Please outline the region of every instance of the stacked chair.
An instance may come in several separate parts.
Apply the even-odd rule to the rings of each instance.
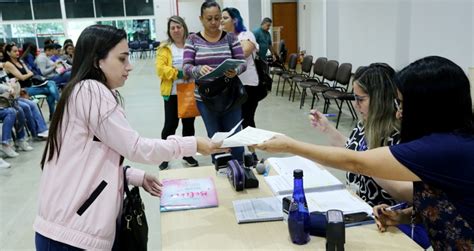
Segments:
[[[304,102],[306,97],[306,90],[314,86],[321,85],[323,81],[323,74],[325,65],[327,61],[327,57],[319,57],[315,62],[313,66],[313,77],[309,78],[304,81],[299,83],[299,85],[302,89],[302,91],[300,103],[300,109],[304,106]]]
[[[298,83],[300,83],[304,82],[308,79],[310,78],[311,71],[313,64],[313,56],[309,55],[308,55],[303,58],[301,69],[301,73],[297,74],[296,74],[291,78],[290,87],[290,92],[289,101],[291,97],[293,94],[293,98],[292,101],[294,101],[296,90],[298,87]]]
[[[330,104],[330,100],[334,100],[338,109],[338,113],[336,125],[336,128],[338,128],[339,123],[342,112],[342,107],[344,103],[346,103],[353,119],[357,119],[357,114],[351,102],[354,100],[354,95],[352,89],[349,93],[349,87],[352,74],[352,65],[349,63],[344,63],[339,66],[337,71],[336,78],[332,87],[324,92],[323,91],[323,96],[325,100],[325,103],[323,112],[326,114]]]

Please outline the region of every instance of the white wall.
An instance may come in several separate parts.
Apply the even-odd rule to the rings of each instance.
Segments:
[[[411,6],[410,39],[409,52],[410,62],[419,58],[430,55],[437,55],[446,57],[458,64],[462,66],[466,72],[469,66],[474,66],[473,52],[474,36],[473,29],[474,1],[462,0],[450,1],[434,1],[427,4],[421,1],[414,1]]]
[[[326,56],[326,46],[325,31],[326,19],[324,18],[325,14],[325,10],[326,0],[302,0],[298,2],[298,20],[299,28],[298,37],[299,45],[302,50],[306,50],[308,55],[312,55],[316,59],[317,57]]]
[[[250,22],[249,23],[250,18],[249,11],[249,0],[223,0],[223,4],[221,6],[222,9],[228,7],[232,7],[238,9],[243,19],[243,21],[246,27],[250,29],[248,30],[252,30],[252,27],[248,27]]]
[[[154,0],[155,25],[156,29],[156,33],[157,41],[161,41],[167,39],[167,26],[166,28],[168,18],[176,13],[176,4],[175,0]]]
[[[202,30],[202,25],[199,19],[200,13],[200,8],[203,1],[191,0],[179,0],[178,3],[179,15],[185,19],[187,25],[190,32],[197,32],[201,30]]]
[[[469,66],[474,66],[474,1],[470,0],[413,0],[409,1],[391,0],[380,1],[376,0],[314,0],[301,0],[298,5],[299,33],[299,46],[316,57],[327,55],[329,59],[335,59],[341,62],[352,62],[354,70],[361,65],[366,65],[372,62],[379,61],[388,63],[398,69],[421,57],[434,54],[444,56],[454,61],[467,71]]]

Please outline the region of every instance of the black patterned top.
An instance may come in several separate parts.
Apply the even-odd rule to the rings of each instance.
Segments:
[[[361,198],[371,206],[373,206],[381,204],[394,205],[397,203],[383,188],[379,186],[373,178],[364,175],[347,172],[346,175],[346,185],[357,190],[357,195]],[[357,151],[365,151],[368,149],[367,144],[365,138],[365,131],[363,123],[359,121],[354,129],[353,129],[351,134],[346,143],[346,148]],[[397,144],[400,142],[400,134],[398,131],[394,131],[388,141],[389,142],[389,146]]]

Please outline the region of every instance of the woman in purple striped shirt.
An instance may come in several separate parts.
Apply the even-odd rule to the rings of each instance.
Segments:
[[[234,34],[225,32],[220,30],[221,12],[220,6],[215,1],[205,1],[201,7],[201,14],[200,19],[204,29],[200,32],[190,35],[186,41],[183,58],[183,66],[184,74],[193,79],[197,79],[211,71],[221,63],[227,59],[231,58],[238,59],[245,59],[241,45]],[[231,130],[242,118],[240,106],[222,114],[211,111],[205,106],[196,90],[195,94],[198,108],[203,119],[209,137],[212,137],[217,131],[225,132]],[[226,77],[232,78],[245,71],[247,64],[243,64],[235,70],[230,70],[225,73]],[[244,149],[243,147],[238,147],[231,150],[234,159],[242,161]],[[236,131],[240,131],[239,127]]]

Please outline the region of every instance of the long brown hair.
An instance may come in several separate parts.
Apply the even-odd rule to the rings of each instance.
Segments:
[[[393,79],[395,72],[388,64],[382,63],[373,63],[371,65],[359,68],[355,74],[353,83],[357,81],[362,90],[369,95],[370,99],[368,117],[364,122],[365,134],[369,149],[387,145],[390,137],[394,132],[399,130],[400,126],[400,122],[396,117],[396,109],[394,105],[394,100],[397,95],[397,90]]]
[[[45,163],[52,160],[54,155],[59,156],[61,150],[62,138],[63,133],[61,128],[66,110],[69,109],[68,105],[71,95],[76,87],[81,81],[89,79],[98,81],[103,84],[112,92],[109,86],[107,86],[107,80],[99,65],[100,60],[106,58],[108,54],[118,43],[127,38],[126,32],[122,29],[118,29],[112,26],[104,25],[93,25],[86,28],[79,37],[75,51],[75,58],[73,62],[70,80],[62,92],[61,96],[51,122],[49,130],[49,135],[41,161],[41,168],[43,168]],[[121,100],[117,100],[118,105]]]

